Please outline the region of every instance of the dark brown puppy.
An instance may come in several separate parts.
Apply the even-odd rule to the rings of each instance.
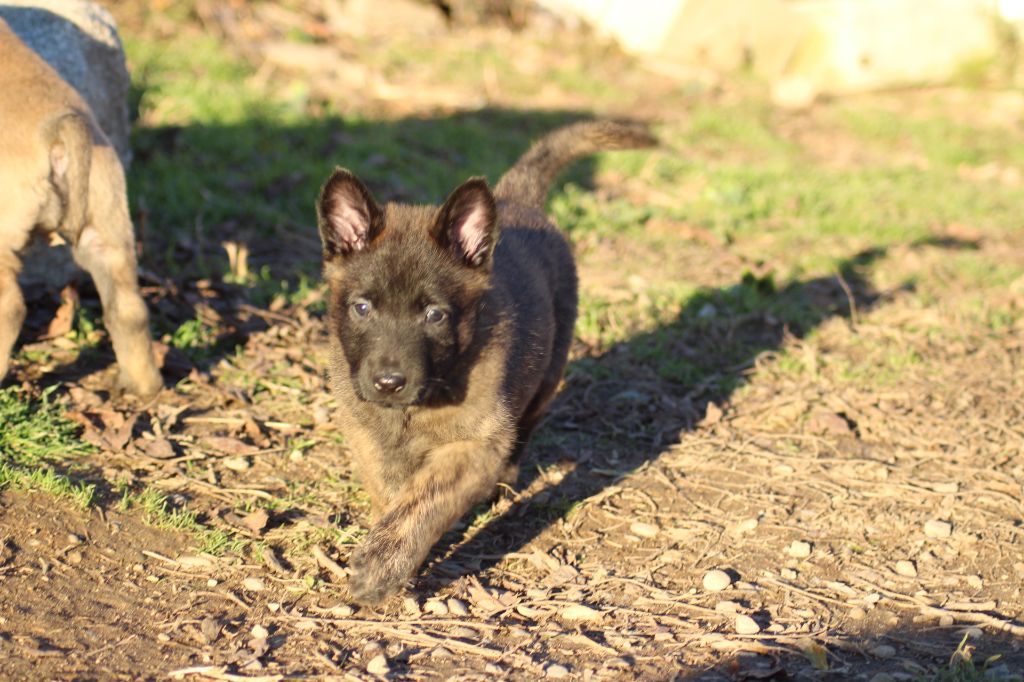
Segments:
[[[562,378],[576,318],[577,280],[570,245],[543,215],[544,202],[555,176],[568,162],[599,150],[641,147],[656,143],[645,127],[608,122],[587,122],[564,127],[539,141],[500,180],[492,193],[483,178],[472,178],[454,190],[442,207],[389,204],[380,208],[363,183],[347,170],[336,169],[324,186],[317,206],[326,278],[330,286],[329,327],[332,349],[332,382],[340,407],[340,421],[354,457],[356,470],[371,497],[375,525],[352,557],[351,593],[358,600],[374,604],[400,589],[443,533],[473,505],[492,495],[499,482],[515,483],[521,453]]]

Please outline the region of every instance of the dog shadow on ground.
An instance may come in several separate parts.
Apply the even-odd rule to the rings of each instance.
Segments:
[[[747,272],[732,286],[697,291],[672,323],[616,344],[597,357],[583,357],[569,364],[566,382],[533,446],[529,449],[520,473],[519,489],[526,490],[548,463],[538,452],[576,461],[574,467],[561,481],[538,492],[539,499],[521,498],[447,558],[447,562],[480,569],[480,555],[493,556],[495,547],[511,554],[520,551],[566,510],[604,490],[618,476],[633,472],[671,447],[704,416],[710,403],[725,405],[761,353],[780,350],[787,336],[800,338],[831,318],[851,319],[872,309],[896,293],[875,291],[864,276],[865,270],[887,250],[873,247],[843,260],[834,275],[794,282],[777,289],[770,276],[757,277]],[[561,447],[544,447],[543,442],[554,440]]]
[[[482,525],[470,538],[457,545],[465,531],[451,531],[435,549],[435,563],[419,577],[428,590],[492,566],[507,556],[523,553],[531,542],[580,503],[605,491],[623,477],[642,468],[676,445],[705,415],[709,404],[726,405],[762,354],[781,350],[788,338],[802,338],[829,320],[842,319],[855,327],[860,317],[914,286],[910,281],[886,291],[877,291],[868,281],[867,270],[890,251],[886,248],[869,248],[841,261],[834,275],[790,282],[777,288],[770,278],[744,274],[732,286],[703,290],[694,295],[672,323],[617,344],[597,357],[583,357],[570,364],[565,385],[524,460],[517,490],[526,491],[546,467],[572,468],[562,479],[529,495],[520,494],[505,512]],[[901,624],[871,637],[854,636],[852,645],[862,651],[889,641],[919,642],[919,650],[948,658],[961,637],[954,631]],[[911,247],[931,246],[952,250],[977,248],[974,242],[943,238],[916,241]],[[1011,634],[987,634],[985,649],[1005,652],[1017,646]]]

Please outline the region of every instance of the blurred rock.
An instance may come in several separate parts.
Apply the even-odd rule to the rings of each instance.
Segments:
[[[131,159],[128,102],[130,83],[121,42],[112,16],[102,6],[83,0],[4,0],[0,7],[0,15],[29,47],[38,54],[69,84],[79,92],[91,108],[99,124],[114,145],[126,169]]]
[[[995,20],[999,14],[1012,21],[1009,12],[1017,7],[983,0],[739,0],[607,0],[599,3],[586,0],[538,0],[539,4],[552,11],[581,17],[601,32],[616,38],[626,50],[658,60],[658,70],[664,73],[666,59],[679,65],[681,75],[702,67],[721,72],[749,70],[773,84],[773,97],[780,106],[797,108],[809,105],[817,93],[842,94],[900,86],[946,82],[972,65],[984,63],[999,53],[1001,41]]]

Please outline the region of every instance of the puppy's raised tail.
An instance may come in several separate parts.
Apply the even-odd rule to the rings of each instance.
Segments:
[[[569,125],[553,131],[534,144],[497,183],[494,193],[497,198],[511,200],[542,210],[557,175],[569,164],[579,158],[601,151],[639,148],[655,146],[658,142],[645,124],[608,121],[588,121]]]
[[[89,180],[93,139],[90,124],[84,116],[77,112],[70,112],[59,117],[53,122],[49,136],[50,180],[62,202],[62,214],[59,229],[60,234],[74,243],[85,225],[88,217]]]

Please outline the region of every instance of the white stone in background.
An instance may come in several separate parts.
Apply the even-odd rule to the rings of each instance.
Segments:
[[[811,103],[819,93],[840,94],[950,80],[964,64],[996,54],[1000,47],[993,20],[998,14],[1009,21],[1024,21],[1024,0],[694,0],[539,0],[539,4],[556,13],[583,18],[601,32],[616,38],[627,51],[650,57],[664,74],[674,62],[681,78],[701,68],[725,73],[747,68],[773,84],[773,97],[780,106],[803,107]]]

